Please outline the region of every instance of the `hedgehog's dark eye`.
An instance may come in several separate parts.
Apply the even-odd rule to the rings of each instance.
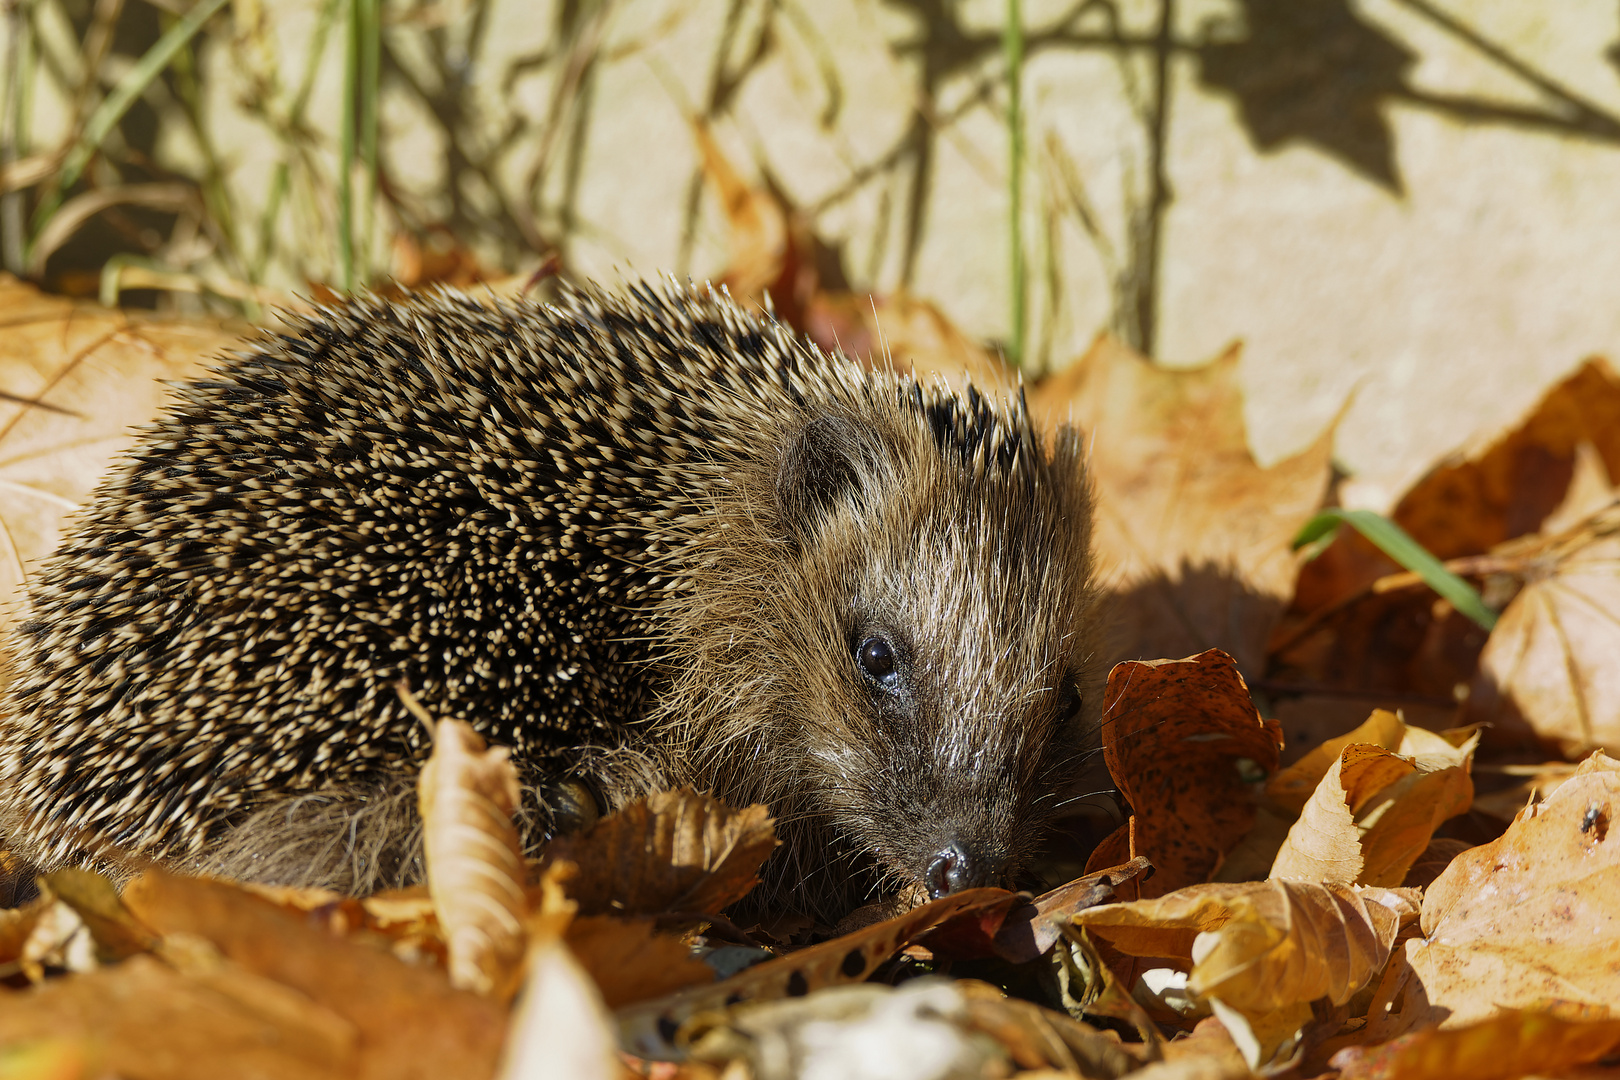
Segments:
[[[882,685],[887,686],[893,682],[895,676],[897,663],[894,649],[887,640],[881,637],[872,637],[862,640],[856,651],[857,661],[865,675]]]
[[[1082,698],[1075,677],[1066,675],[1058,687],[1057,713],[1061,722],[1068,722],[1074,719],[1080,711],[1082,703]]]

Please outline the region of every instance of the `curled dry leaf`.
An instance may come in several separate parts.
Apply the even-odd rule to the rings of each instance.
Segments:
[[[713,914],[746,895],[758,881],[758,870],[777,844],[769,811],[763,804],[735,810],[688,788],[658,793],[633,803],[598,822],[584,833],[554,842],[545,854],[548,861],[565,859],[576,863],[579,872],[566,886],[582,914],[638,915],[671,912]]]
[[[521,798],[516,772],[504,747],[492,749],[464,722],[447,719],[436,724],[434,750],[418,777],[418,792],[423,825],[424,854],[429,888],[448,949],[451,982],[458,987],[505,998],[516,990],[525,946],[524,919],[527,910],[521,841],[512,819]]]
[[[1157,873],[1140,886],[1144,897],[1157,896],[1210,879],[1227,851],[1242,838],[1254,822],[1255,806],[1249,784],[1277,768],[1281,740],[1276,724],[1261,720],[1232,658],[1216,649],[1185,660],[1121,663],[1109,674],[1101,723],[1105,759],[1115,783],[1136,812],[1132,821],[1103,842],[1089,860],[1087,872],[1095,872],[1141,854],[1153,863]]]
[[[1620,763],[1597,752],[1545,802],[1525,810],[1499,839],[1459,854],[1426,891],[1422,915],[1423,937],[1406,943],[1406,957],[1417,984],[1405,987],[1402,1028],[1439,1021],[1449,1028],[1483,1019],[1498,1007],[1525,1008],[1547,998],[1598,1006],[1620,1001],[1620,912],[1614,903],[1620,887]]]
[[[496,1075],[502,1080],[526,1080],[533,1077],[563,1077],[572,1080],[616,1080],[625,1073],[620,1069],[612,1020],[594,983],[562,940],[539,941],[529,952],[527,979],[513,1013],[511,1033]]]
[[[711,986],[688,989],[655,1001],[633,1005],[618,1011],[621,1046],[648,1059],[679,1056],[686,1037],[682,1030],[699,1015],[743,1002],[802,996],[823,987],[864,980],[882,962],[924,934],[957,918],[980,920],[988,911],[1004,917],[1018,896],[1003,889],[979,888],[955,893],[923,905],[903,915],[757,965]]]
[[[1557,744],[1567,757],[1578,757],[1595,747],[1620,746],[1620,666],[1612,661],[1620,652],[1620,506],[1618,502],[1588,520],[1583,526],[1563,536],[1502,551],[1526,560],[1528,582],[1503,612],[1482,653],[1468,701],[1467,716],[1470,721],[1488,721],[1510,731],[1529,731],[1541,739]]]
[[[25,566],[49,553],[60,538],[64,518],[87,497],[114,456],[132,443],[131,427],[154,419],[170,392],[160,381],[197,375],[209,360],[234,344],[243,328],[215,321],[161,320],[47,296],[7,275],[0,274],[0,391],[9,397],[0,401],[0,539],[0,630],[8,625],[26,579]],[[43,401],[45,408],[15,401]]]
[[[1213,1004],[1253,1066],[1273,1060],[1310,1018],[1310,1003],[1324,998],[1336,1005],[1344,1003],[1384,967],[1401,926],[1417,916],[1416,896],[1410,891],[1286,881],[1198,885],[1158,899],[1092,908],[1074,915],[1074,922],[1127,955],[1173,959],[1190,965],[1188,989]]]
[[[1440,746],[1435,752],[1410,758],[1378,746],[1355,742],[1344,747],[1294,824],[1275,859],[1269,877],[1318,882],[1338,882],[1391,887],[1400,885],[1443,821],[1469,809],[1474,792],[1468,769],[1477,735],[1458,749],[1431,733],[1423,733]],[[1410,741],[1417,745],[1426,741],[1414,736]]]
[[[1562,1017],[1552,1012],[1503,1009],[1472,1023],[1452,1029],[1428,1028],[1374,1047],[1350,1047],[1335,1054],[1330,1061],[1342,1080],[1381,1080],[1393,1076],[1406,1080],[1452,1080],[1458,1076],[1476,1080],[1507,1080],[1528,1075],[1555,1076],[1567,1069],[1609,1056],[1620,1044],[1620,1019]]]
[[[358,1033],[358,1058],[348,1075],[381,1080],[487,1078],[493,1072],[506,1026],[505,1009],[488,999],[452,988],[441,972],[404,963],[385,952],[338,937],[261,898],[223,882],[184,878],[153,868],[128,884],[122,897],[136,919],[165,936],[190,934],[210,941],[222,955],[248,971],[282,984],[347,1021]]]
[[[1294,590],[1297,567],[1290,540],[1319,507],[1329,479],[1332,429],[1297,455],[1263,470],[1255,461],[1247,444],[1237,346],[1198,371],[1173,371],[1159,367],[1121,343],[1103,335],[1079,362],[1032,392],[1031,409],[1050,426],[1070,419],[1087,435],[1091,473],[1099,496],[1095,535],[1102,580],[1122,596],[1117,634],[1120,658],[1178,656],[1216,645],[1233,655],[1242,670],[1253,673],[1264,668],[1266,640]]]

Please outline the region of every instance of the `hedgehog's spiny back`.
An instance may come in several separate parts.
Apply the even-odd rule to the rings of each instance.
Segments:
[[[695,496],[770,449],[771,422],[814,401],[858,398],[862,378],[854,366],[807,351],[782,330],[744,318],[730,303],[642,289],[628,302],[575,293],[559,308],[481,306],[449,294],[400,304],[373,300],[325,312],[261,342],[191,388],[104,485],[34,584],[32,617],[11,643],[16,663],[1,740],[6,824],[15,843],[47,865],[71,856],[70,835],[87,831],[135,848],[191,852],[264,796],[368,779],[425,753],[425,734],[398,704],[393,683],[404,677],[438,714],[468,719],[537,773],[562,767],[579,746],[622,747],[648,704],[647,629],[636,614],[682,583],[669,552],[691,527]]]

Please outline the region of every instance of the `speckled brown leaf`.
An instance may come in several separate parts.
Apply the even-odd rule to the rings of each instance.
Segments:
[[[1620,637],[1620,504],[1614,504],[1563,536],[1502,551],[1527,559],[1529,581],[1502,614],[1485,647],[1468,700],[1467,717],[1470,721],[1488,721],[1506,730],[1527,729],[1540,739],[1556,744],[1567,757],[1578,757],[1594,747],[1620,746]]]
[[[1249,831],[1256,813],[1251,784],[1276,768],[1281,740],[1274,724],[1261,720],[1231,657],[1215,649],[1185,660],[1121,663],[1110,673],[1105,694],[1102,727],[1104,754],[1111,776],[1136,814],[1093,854],[1087,872],[1095,872],[1136,855],[1147,856],[1157,873],[1140,886],[1144,899],[1208,880],[1227,851]]]
[[[10,623],[30,565],[56,547],[65,517],[88,496],[114,455],[132,444],[131,427],[153,420],[169,393],[158,380],[192,377],[236,341],[244,328],[193,320],[163,320],[47,296],[9,276],[0,273],[0,392],[29,401],[38,400],[63,412],[0,399],[0,630]]]
[[[1414,729],[1408,742],[1439,744],[1432,753],[1406,755],[1362,742],[1345,746],[1292,827],[1271,868],[1270,877],[1317,882],[1337,882],[1398,887],[1441,823],[1469,809],[1474,794],[1469,772],[1476,736],[1458,749],[1433,734]]]
[[[1449,1028],[1482,1019],[1498,1007],[1527,1008],[1546,998],[1600,1006],[1620,1001],[1620,858],[1620,763],[1596,752],[1548,800],[1524,811],[1501,838],[1460,853],[1426,891],[1422,917],[1423,937],[1407,942],[1406,957],[1419,984],[1407,990],[1406,1026],[1441,1020]]]
[[[226,883],[180,877],[154,868],[134,880],[125,888],[124,901],[135,917],[167,937],[182,933],[203,938],[240,967],[294,990],[353,1025],[359,1035],[357,1067],[350,1073],[365,1078],[448,1080],[463,1077],[485,1080],[494,1068],[506,1029],[505,1008],[488,999],[452,988],[442,972],[404,963],[381,950],[340,938],[263,899]]]
[[[587,832],[555,842],[547,853],[547,860],[568,859],[578,865],[578,875],[566,885],[581,914],[715,913],[746,895],[758,881],[758,869],[777,845],[772,818],[763,804],[735,810],[689,788],[657,793],[599,821]]]
[[[1341,1080],[1453,1080],[1462,1076],[1473,1080],[1509,1080],[1524,1076],[1558,1076],[1562,1071],[1609,1056],[1620,1043],[1620,1019],[1563,1017],[1550,1012],[1504,1009],[1472,1023],[1453,1029],[1428,1028],[1374,1047],[1352,1047],[1335,1054],[1331,1061]]]
[[[505,748],[489,748],[468,724],[447,718],[436,724],[433,751],[418,777],[424,856],[430,893],[447,946],[451,982],[455,986],[507,1000],[517,990],[525,947],[524,918],[527,908],[524,886],[525,865],[520,838],[512,818],[521,800],[516,771]]]
[[[1262,670],[1269,633],[1292,594],[1298,567],[1290,541],[1320,505],[1329,478],[1332,430],[1295,456],[1263,470],[1254,460],[1247,444],[1236,346],[1201,370],[1173,371],[1159,367],[1106,335],[1075,365],[1031,392],[1031,409],[1049,425],[1070,419],[1086,433],[1099,506],[1095,534],[1102,582],[1119,595],[1116,657],[1131,658],[1188,655],[1214,646],[1226,650],[1251,675]]]
[[[801,997],[817,990],[865,980],[881,963],[918,938],[957,919],[998,922],[1018,900],[1018,895],[999,888],[974,888],[944,896],[898,916],[756,965],[711,986],[692,987],[660,999],[637,1003],[617,1011],[621,1045],[632,1052],[653,1057],[669,1055],[685,1024],[705,1025],[706,1015],[738,1003]]]

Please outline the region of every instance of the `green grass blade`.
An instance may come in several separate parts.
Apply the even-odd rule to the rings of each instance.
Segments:
[[[212,16],[225,6],[228,0],[199,0],[187,14],[166,31],[128,72],[93,112],[66,156],[55,184],[33,219],[35,237],[60,206],[62,194],[76,182],[98,148],[136,100]]]
[[[347,16],[347,35],[344,56],[340,127],[340,160],[337,181],[339,205],[339,250],[340,276],[345,293],[353,295],[356,285],[354,243],[353,168],[356,156],[356,100],[360,81],[359,64],[364,0],[349,0]]]
[[[1021,108],[1021,90],[1024,43],[1021,19],[1021,0],[1007,0],[1003,42],[1003,50],[1007,68],[1009,159],[1009,209],[1011,338],[1010,359],[1015,367],[1023,365],[1025,350],[1025,272],[1021,217],[1022,171],[1024,153]]]
[[[1465,580],[1445,568],[1444,564],[1390,519],[1370,511],[1332,508],[1319,513],[1306,523],[1294,539],[1293,547],[1297,549],[1323,541],[1342,524],[1348,524],[1404,568],[1419,575],[1426,584],[1463,614],[1488,631],[1494,627],[1497,617],[1484,603],[1478,592]]]

